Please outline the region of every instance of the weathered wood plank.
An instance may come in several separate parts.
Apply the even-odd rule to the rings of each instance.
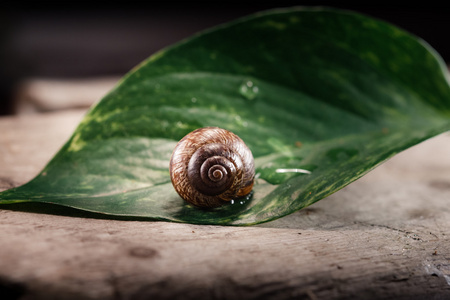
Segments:
[[[306,209],[275,221],[251,227],[229,227],[108,219],[59,207],[45,206],[46,213],[41,213],[42,205],[0,206],[0,295],[6,298],[37,299],[61,298],[68,299],[341,299],[445,299],[450,297],[450,164],[450,135],[444,134],[406,151],[351,185]],[[0,190],[26,183],[39,171],[67,139],[85,111],[65,112],[30,116],[25,118],[9,117],[0,119]]]

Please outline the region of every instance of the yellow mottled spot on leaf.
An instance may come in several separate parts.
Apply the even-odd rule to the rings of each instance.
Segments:
[[[210,58],[211,59],[215,60],[217,57],[217,53],[216,52],[212,52],[212,54],[211,52],[209,56]]]
[[[75,134],[68,149],[68,151],[72,152],[76,152],[82,149],[86,144],[86,142],[81,139],[80,133],[76,133],[78,134]]]
[[[148,62],[154,61],[164,56],[165,55],[165,51],[160,51],[156,53],[151,56],[150,57],[148,60]]]
[[[379,58],[375,53],[371,52],[365,52],[367,53],[362,53],[362,56],[373,63],[377,65],[380,63],[380,59]]]
[[[292,193],[291,198],[292,201],[298,200],[297,199],[301,193],[301,189],[297,189],[299,190],[294,191],[294,193]]]
[[[287,27],[285,23],[277,22],[276,22],[272,20],[268,20],[265,24],[266,26],[274,28],[279,30],[283,30]]]
[[[301,20],[296,16],[293,16],[289,18],[289,21],[293,24],[297,23]]]
[[[135,67],[131,69],[130,73],[133,73],[138,70],[145,65],[151,62],[159,59],[164,56],[166,51],[162,50],[158,52],[149,57],[148,59],[143,61],[139,64],[135,66]]]

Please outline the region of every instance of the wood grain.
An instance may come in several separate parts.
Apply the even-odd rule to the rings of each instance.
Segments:
[[[0,299],[7,299],[450,299],[450,156],[450,135],[443,134],[400,154],[361,179],[329,197],[301,211],[275,221],[251,227],[226,227],[113,219],[60,207],[39,204],[7,205],[0,207]],[[0,118],[0,190],[24,184],[39,172],[69,137],[84,114],[84,109],[19,117]]]

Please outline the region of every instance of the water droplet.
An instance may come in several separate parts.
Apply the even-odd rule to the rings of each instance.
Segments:
[[[245,204],[247,199],[245,198],[241,198],[243,199],[239,199],[235,201],[236,200],[231,200],[230,203],[231,205],[238,204],[243,205]],[[239,200],[241,201],[238,201]]]
[[[250,193],[245,196],[239,197],[235,199],[232,199],[230,202],[231,205],[236,204],[244,205],[252,199],[254,193],[252,190]]]
[[[259,92],[259,88],[251,81],[249,80],[240,85],[239,92],[239,93],[247,99],[249,100],[253,100],[257,95]]]
[[[303,169],[297,168],[278,168],[277,170],[276,168],[276,173],[296,173],[311,174],[311,171]]]

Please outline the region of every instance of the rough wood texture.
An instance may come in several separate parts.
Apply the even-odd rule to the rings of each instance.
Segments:
[[[278,299],[450,299],[450,157],[450,135],[444,134],[406,151],[346,188],[304,210],[272,222],[252,227],[222,227],[133,220],[105,219],[98,216],[53,206],[31,205],[0,206],[0,299]],[[67,139],[81,118],[83,110],[22,117],[0,118],[0,189],[5,189],[25,183],[39,171]]]

